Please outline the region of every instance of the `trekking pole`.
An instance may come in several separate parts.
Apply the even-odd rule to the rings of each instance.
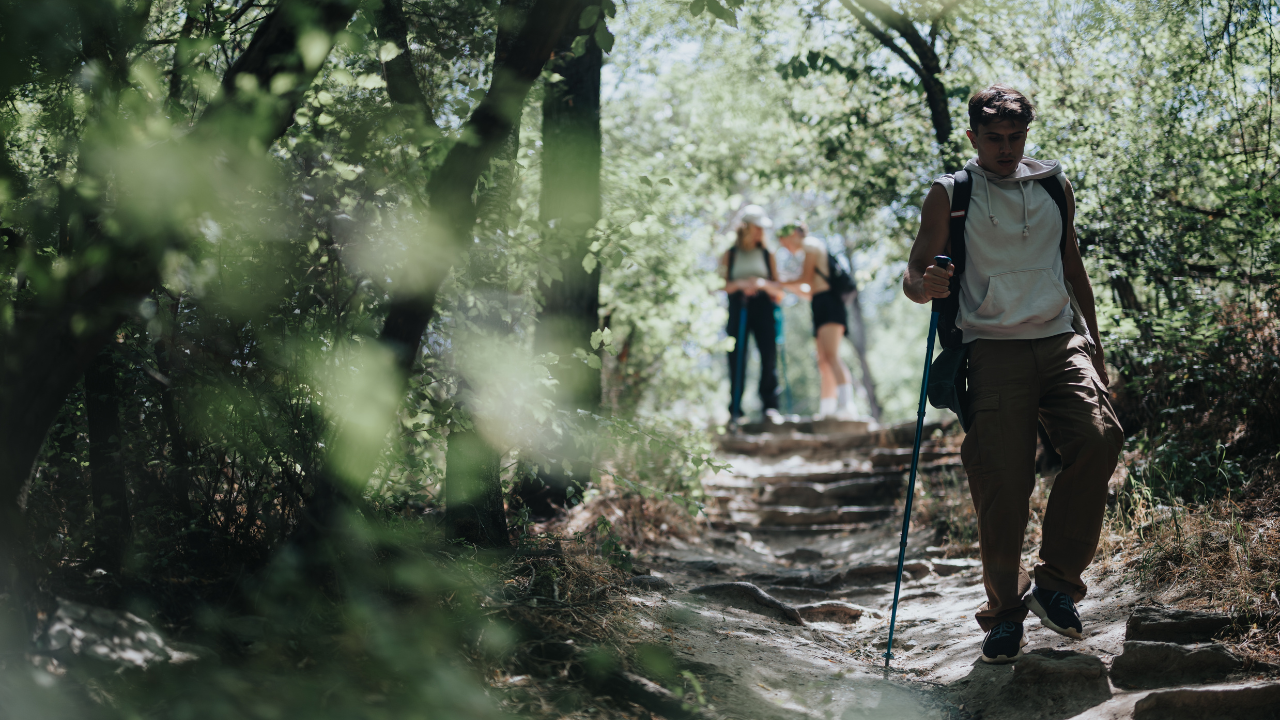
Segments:
[[[775,343],[779,353],[782,372],[782,378],[786,407],[789,415],[793,409],[792,398],[789,383],[785,349],[784,314],[781,305],[774,305],[775,317],[777,329]]]
[[[888,640],[885,654],[885,667],[888,668],[892,658],[893,636],[908,538],[909,528],[924,420],[928,383],[934,345],[934,340],[940,315],[935,309],[931,314],[921,393],[918,410],[908,488],[906,497],[898,563]],[[946,270],[951,264],[950,258],[943,256],[935,256],[935,265]]]
[[[739,334],[736,340],[735,349],[737,354],[735,371],[737,390],[734,394],[731,406],[731,419],[735,421],[742,416],[741,403],[745,380],[746,331],[747,323],[747,298],[744,293],[742,299],[740,311]]]

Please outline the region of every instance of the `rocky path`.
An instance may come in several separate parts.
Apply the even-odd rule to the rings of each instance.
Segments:
[[[701,683],[712,716],[744,719],[975,718],[1140,718],[1144,720],[1207,718],[1280,718],[1280,687],[1243,672],[1240,661],[1211,639],[1230,625],[1230,618],[1179,613],[1158,607],[1101,563],[1094,563],[1091,594],[1080,606],[1086,629],[1083,641],[1071,641],[1042,628],[1034,615],[1027,620],[1028,656],[1013,665],[991,666],[978,660],[982,635],[971,617],[985,598],[978,561],[965,558],[944,559],[926,532],[916,529],[909,545],[891,670],[883,663],[913,425],[876,429],[854,421],[747,427],[744,434],[722,438],[722,453],[733,468],[707,482],[709,522],[693,544],[674,540],[641,560],[651,576],[634,579],[635,601],[647,607],[639,641],[661,644]],[[921,455],[923,473],[958,467],[952,444],[929,441]]]

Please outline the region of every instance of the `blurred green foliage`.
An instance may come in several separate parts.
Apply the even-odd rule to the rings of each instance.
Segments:
[[[450,151],[480,142],[466,124],[493,82],[499,15],[521,2],[423,0],[403,2],[407,46],[391,35],[381,2],[212,0],[0,1],[0,319],[5,427],[0,486],[25,503],[20,524],[39,594],[136,607],[179,637],[216,638],[232,614],[269,617],[264,653],[230,653],[223,667],[88,682],[113,703],[83,702],[106,715],[484,717],[497,712],[469,658],[509,654],[515,632],[482,611],[504,570],[443,541],[437,527],[450,433],[476,431],[499,453],[502,490],[561,460],[546,449],[570,444],[596,460],[573,495],[602,472],[625,491],[671,495],[696,513],[702,475],[717,469],[710,432],[725,419],[725,312],[714,270],[741,205],[760,201],[780,221],[804,219],[854,259],[886,421],[910,415],[927,317],[895,289],[925,190],[961,148],[967,94],[997,79],[1029,89],[1041,109],[1030,154],[1063,159],[1079,200],[1078,229],[1098,292],[1108,358],[1125,380],[1119,404],[1143,462],[1131,474],[1136,492],[1199,503],[1272,472],[1280,418],[1280,353],[1275,318],[1277,144],[1272,131],[1274,19],[1267,3],[907,2],[894,5],[938,54],[955,147],[938,144],[920,76],[838,2],[589,3],[572,21],[579,40],[608,50],[602,85],[603,214],[582,257],[566,257],[539,215],[542,87],[564,79],[547,71],[524,102],[517,144],[486,165],[473,192],[476,224],[459,245],[427,189]],[[588,344],[562,356],[534,352],[539,310],[565,262],[601,271],[599,326]],[[128,482],[121,505],[94,507],[84,365],[109,364],[122,437],[111,461]],[[332,539],[340,548],[320,584],[294,545],[329,473],[357,500]],[[785,308],[792,410],[812,408],[817,382],[804,305]],[[427,295],[435,311],[404,379],[399,349],[378,340],[397,300]],[[587,411],[555,404],[555,367],[578,362],[602,370],[603,404]],[[94,523],[123,509],[132,533],[123,568],[94,576],[104,540]],[[9,696],[59,710],[61,680],[43,670],[6,679]],[[254,58],[254,33],[281,22],[291,42],[252,73],[227,73]],[[390,100],[388,65],[407,57],[422,106]],[[621,568],[631,558],[602,517],[605,555]],[[669,684],[678,679],[660,660],[640,658]]]

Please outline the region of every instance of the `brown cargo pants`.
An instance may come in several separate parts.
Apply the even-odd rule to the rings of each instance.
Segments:
[[[1035,340],[977,340],[969,347],[969,411],[972,421],[962,445],[962,458],[977,515],[979,543],[987,601],[975,617],[985,632],[1006,619],[1021,623],[1028,611],[1023,600],[1031,588],[1031,577],[1021,565],[1021,551],[1029,515],[1029,500],[1034,487],[1038,420],[1043,422],[1064,466],[1052,485],[1043,522],[1040,561],[1034,568],[1035,583],[1040,587],[1068,594],[1078,603],[1088,591],[1081,575],[1096,553],[1110,481],[1124,439],[1116,417],[1088,354],[1086,339],[1070,333]]]

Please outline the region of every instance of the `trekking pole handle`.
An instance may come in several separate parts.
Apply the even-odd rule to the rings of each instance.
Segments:
[[[948,269],[951,265],[951,259],[947,256],[939,255],[934,258],[936,266],[942,269]]]

